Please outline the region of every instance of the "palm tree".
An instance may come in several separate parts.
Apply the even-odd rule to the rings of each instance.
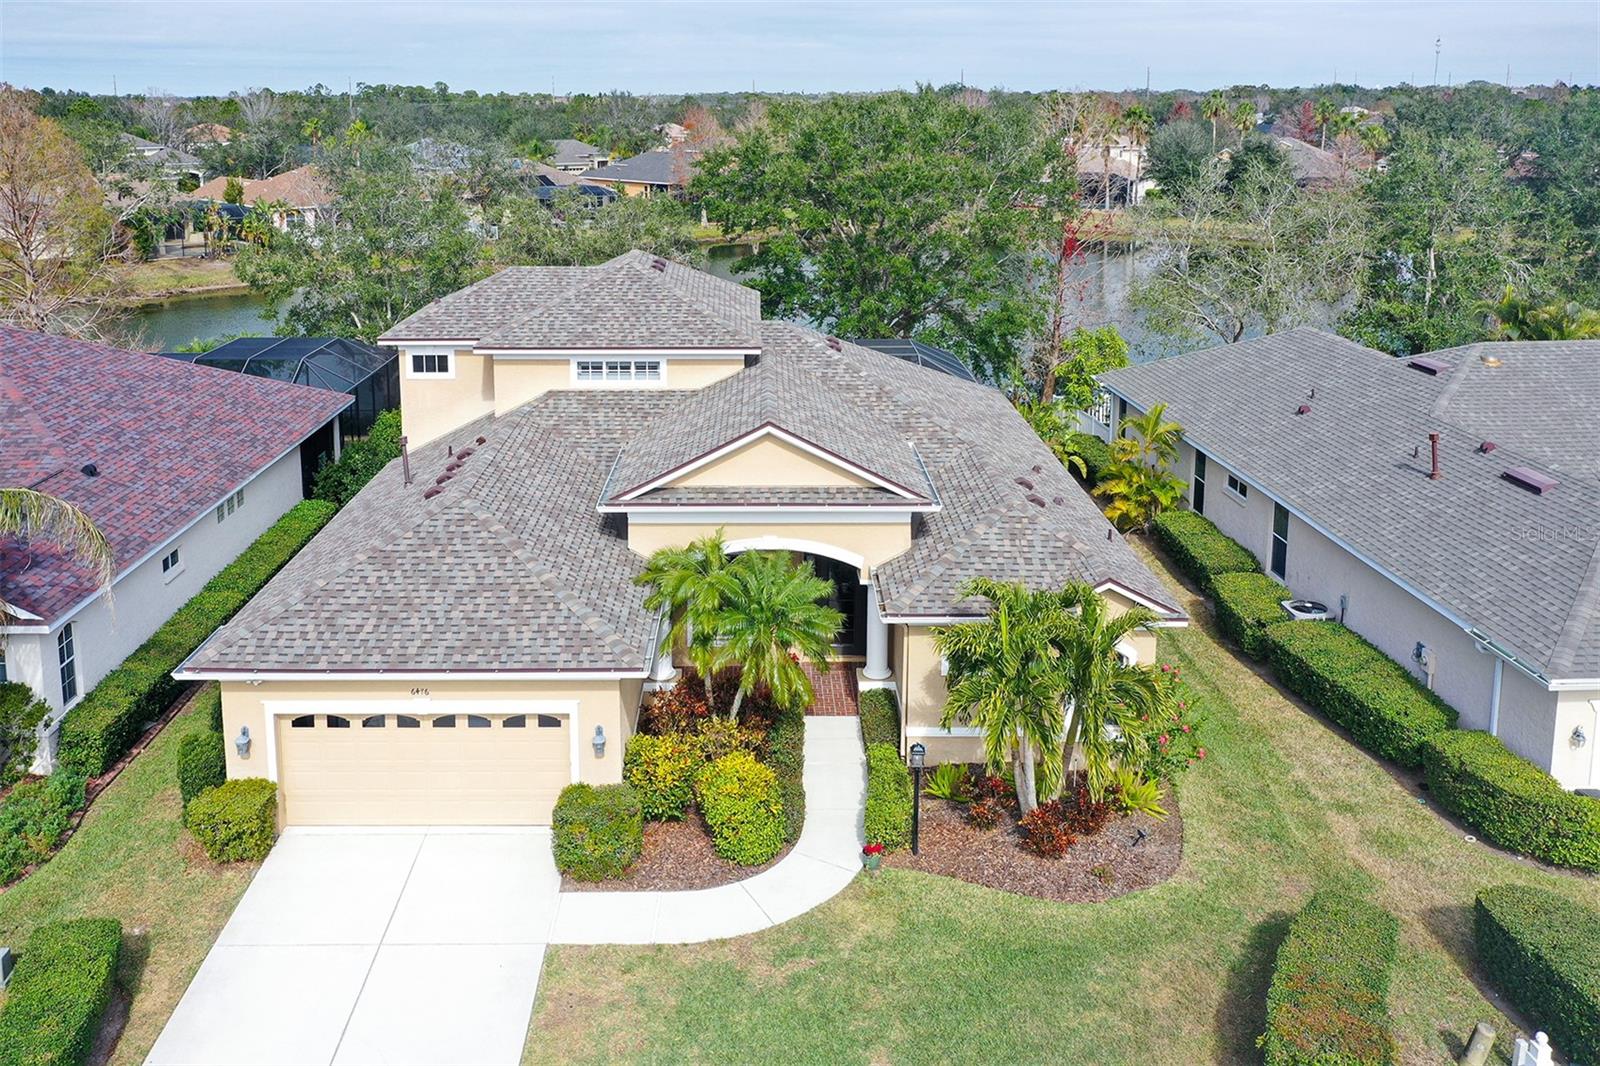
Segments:
[[[1231,116],[1232,123],[1239,133],[1242,144],[1245,136],[1258,124],[1258,113],[1253,103],[1249,101],[1242,101],[1234,106]]]
[[[54,496],[24,488],[0,488],[0,539],[19,538],[53,543],[72,555],[93,574],[97,585],[103,588],[110,583],[114,564],[112,550],[104,535],[85,512],[76,506]],[[17,613],[17,609],[4,599],[4,589],[0,586],[0,619]],[[0,627],[0,645],[4,644],[4,629]]]
[[[315,153],[324,135],[324,126],[322,120],[318,117],[309,117],[302,124],[301,133],[309,141],[314,154]]]
[[[1148,463],[1166,465],[1176,460],[1182,432],[1182,424],[1165,419],[1166,403],[1156,403],[1144,414],[1126,416],[1119,425],[1119,435],[1135,442],[1137,446],[1137,458]]]
[[[815,575],[810,566],[779,553],[750,552],[738,557],[728,569],[729,586],[712,620],[716,641],[711,663],[717,668],[736,666],[740,669],[739,685],[728,717],[736,721],[744,698],[759,687],[767,689],[775,703],[784,708],[804,708],[814,697],[812,686],[799,661],[803,657],[820,670],[826,670],[833,640],[844,622],[843,613],[823,603],[833,592],[831,583]]]
[[[1508,285],[1500,301],[1480,303],[1476,310],[1493,317],[1495,326],[1493,339],[1510,341],[1523,340],[1571,340],[1600,339],[1600,311],[1586,308],[1576,303],[1538,305],[1531,299],[1518,293],[1513,286]]]
[[[1217,142],[1217,128],[1218,120],[1228,115],[1229,109],[1225,97],[1219,92],[1213,92],[1204,99],[1201,110],[1202,115],[1210,121],[1212,136],[1212,151],[1216,152]]]
[[[667,611],[671,624],[661,644],[661,653],[669,655],[674,647],[684,643],[690,662],[703,679],[708,707],[713,706],[713,679],[717,615],[735,586],[729,571],[732,560],[726,551],[723,532],[719,529],[684,546],[659,549],[650,556],[643,571],[635,579],[635,583],[651,588],[644,602],[649,611]]]
[[[1165,404],[1155,404],[1145,414],[1125,417],[1119,425],[1119,434],[1111,446],[1115,462],[1093,493],[1112,498],[1106,509],[1106,516],[1121,529],[1144,528],[1161,512],[1175,506],[1182,497],[1184,483],[1169,471],[1177,457],[1182,428],[1180,424],[1165,419]]]
[[[1121,130],[1126,133],[1136,150],[1144,147],[1148,142],[1149,136],[1155,125],[1154,115],[1143,104],[1133,104],[1122,113],[1120,120]],[[1133,180],[1128,191],[1128,204],[1132,203],[1141,173],[1142,154],[1137,152]]]
[[[1359,138],[1371,157],[1374,165],[1389,143],[1390,137],[1385,126],[1378,122],[1370,122],[1359,127],[1357,133]]]
[[[1063,739],[1065,751],[1077,750],[1083,759],[1090,794],[1099,801],[1116,776],[1119,753],[1127,749],[1118,743],[1168,719],[1170,690],[1156,671],[1124,661],[1118,647],[1129,635],[1149,629],[1157,617],[1144,607],[1134,607],[1114,616],[1110,605],[1088,584],[1074,583],[1059,594],[1067,613],[1067,627],[1058,643],[1066,680],[1065,698],[1069,716]]]
[[[1011,764],[1020,811],[1025,814],[1037,807],[1040,796],[1056,796],[1064,779],[1064,699],[1068,681],[1059,645],[1070,631],[1070,618],[1059,593],[1030,591],[1022,584],[975,577],[963,586],[963,596],[987,598],[991,609],[984,620],[934,629],[936,647],[949,663],[950,684],[941,722],[947,728],[963,715],[983,733],[986,764],[993,773]]]
[[[1327,145],[1328,127],[1340,113],[1338,106],[1328,98],[1321,98],[1314,104],[1313,115],[1321,131],[1321,142],[1320,147],[1325,150]]]

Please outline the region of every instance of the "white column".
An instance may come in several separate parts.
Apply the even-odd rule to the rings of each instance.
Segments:
[[[881,616],[875,584],[869,581],[867,587],[866,620],[866,661],[862,676],[868,681],[884,681],[890,678],[888,658],[888,627]]]
[[[652,681],[661,683],[672,682],[677,676],[677,671],[672,660],[672,648],[661,646],[671,621],[664,613],[658,622],[656,635],[657,647],[656,657],[652,667],[651,676]]]

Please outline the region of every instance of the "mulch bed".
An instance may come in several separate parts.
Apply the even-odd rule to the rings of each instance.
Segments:
[[[787,846],[766,864],[759,866],[742,866],[716,855],[708,830],[697,812],[691,808],[682,821],[645,822],[641,855],[624,877],[600,882],[579,882],[563,875],[561,891],[644,891],[704,889],[743,880],[771,867],[787,855],[792,845]]]
[[[885,856],[884,866],[942,875],[1001,891],[1064,902],[1099,902],[1162,883],[1178,869],[1182,854],[1183,823],[1175,795],[1167,791],[1161,801],[1169,816],[1161,821],[1140,813],[1112,818],[1097,834],[1081,836],[1062,859],[1046,859],[1023,849],[1023,836],[1013,821],[987,831],[973,827],[965,816],[965,805],[925,796],[921,808],[920,856],[904,851]],[[1138,844],[1133,843],[1141,829],[1146,835]]]

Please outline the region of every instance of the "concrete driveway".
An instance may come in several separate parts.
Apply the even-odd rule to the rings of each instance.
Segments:
[[[208,955],[146,1061],[151,1066],[403,1066],[407,1064],[488,1066],[519,1063],[559,889],[548,829],[433,829],[290,829],[280,838]]]

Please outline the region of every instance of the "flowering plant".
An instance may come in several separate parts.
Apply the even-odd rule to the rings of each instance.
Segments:
[[[1144,778],[1151,781],[1170,780],[1207,755],[1198,741],[1204,718],[1195,707],[1193,697],[1178,667],[1163,663],[1156,667],[1166,693],[1154,715],[1154,720],[1141,719],[1140,728],[1128,731],[1122,740],[1127,747],[1121,765],[1137,768]]]
[[[863,849],[863,853],[867,855],[881,855],[885,850],[885,845],[881,843],[876,842],[866,844]]]

